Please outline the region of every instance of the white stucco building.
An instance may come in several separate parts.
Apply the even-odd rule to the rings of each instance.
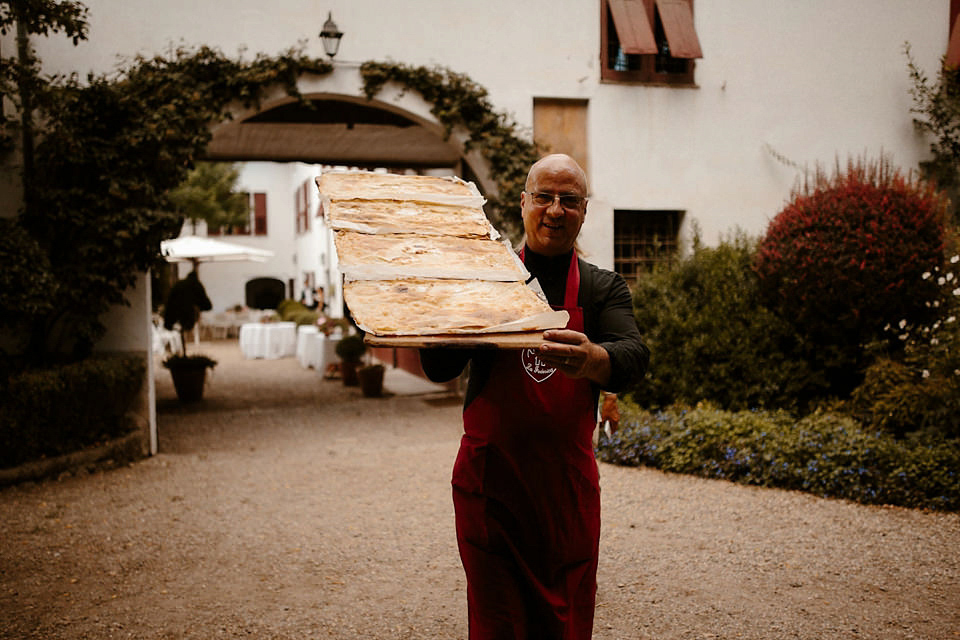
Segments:
[[[318,33],[329,12],[344,34],[336,60],[337,70],[310,88],[322,98],[362,98],[355,65],[368,60],[389,60],[411,65],[440,66],[463,73],[488,90],[494,107],[542,139],[555,142],[581,159],[593,184],[583,245],[602,266],[613,267],[617,212],[650,212],[676,223],[681,234],[695,220],[710,243],[736,226],[759,234],[788,196],[799,172],[776,157],[807,167],[855,155],[888,153],[896,165],[911,170],[926,155],[927,143],[914,132],[904,44],[909,43],[918,64],[932,76],[948,47],[951,0],[741,0],[735,3],[710,0],[493,0],[486,2],[347,0],[280,0],[274,4],[248,0],[163,0],[86,0],[90,11],[90,39],[75,47],[60,37],[35,43],[50,72],[107,72],[137,52],[152,56],[178,46],[210,45],[228,54],[276,53],[304,42],[309,53],[324,56]],[[654,44],[680,44],[692,34],[700,49],[680,55],[700,55],[678,73],[646,73],[642,68],[653,55],[620,58],[641,71],[617,72],[616,44],[645,46],[637,16],[646,21]],[[263,180],[272,182],[271,224],[280,207],[292,209],[299,169],[263,167]],[[317,158],[337,165],[341,159],[318,151]],[[244,180],[261,183],[253,168],[244,172]],[[689,26],[677,5],[687,7]],[[269,233],[289,231],[279,223]]]
[[[759,235],[789,196],[804,167],[884,153],[902,170],[913,170],[927,155],[928,143],[913,130],[905,43],[919,66],[933,77],[947,48],[957,2],[939,0],[515,0],[276,0],[85,0],[90,12],[89,40],[76,46],[59,37],[34,42],[49,72],[108,72],[135,54],[155,55],[179,46],[209,45],[229,55],[275,54],[303,42],[308,54],[324,56],[318,34],[329,14],[344,33],[331,75],[305,81],[300,89],[327,114],[310,123],[283,114],[285,95],[221,128],[210,156],[244,162],[240,185],[253,194],[265,194],[266,231],[228,239],[275,251],[270,262],[202,265],[203,280],[217,310],[243,303],[242,286],[250,278],[265,276],[282,280],[296,296],[311,273],[317,286],[336,281],[334,255],[316,216],[316,189],[307,188],[307,229],[298,213],[304,183],[310,187],[318,164],[363,166],[360,146],[370,138],[350,138],[354,123],[398,130],[396,118],[412,123],[422,135],[395,148],[379,147],[373,160],[418,161],[416,169],[455,172],[468,168],[483,177],[483,165],[461,157],[455,144],[442,141],[427,103],[392,86],[370,103],[363,95],[357,66],[364,61],[393,61],[414,66],[440,66],[465,75],[486,89],[495,108],[555,150],[569,152],[583,163],[591,182],[590,205],[580,244],[593,262],[631,275],[649,246],[682,247],[695,222],[711,245],[736,227]],[[298,125],[282,136],[277,124]],[[125,331],[135,343],[139,331]]]

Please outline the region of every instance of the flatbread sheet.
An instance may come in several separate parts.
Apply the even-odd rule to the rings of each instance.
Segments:
[[[522,332],[565,327],[569,317],[567,311],[555,311],[522,282],[500,282],[472,280],[400,279],[396,280],[363,280],[349,281],[344,284],[344,298],[358,326],[366,332],[376,335],[429,335]]]
[[[465,237],[479,237],[496,238],[500,235],[494,230],[480,207],[444,204],[410,200],[369,200],[356,198],[327,201],[324,205],[324,214],[327,225],[334,230],[349,230],[371,234],[388,234],[411,233],[425,235],[449,235]]]
[[[481,208],[485,201],[474,184],[453,176],[447,177],[412,175],[403,175],[358,171],[329,171],[322,174],[316,178],[316,183],[322,198],[332,200],[356,199],[375,200],[411,200]]]
[[[467,238],[452,236],[431,236],[408,234],[369,234],[346,231],[336,233],[335,243],[340,269],[347,279],[383,279],[410,278],[473,279],[499,281],[526,281],[530,274],[507,243],[487,238]]]
[[[525,281],[530,275],[508,245],[498,241],[499,235],[483,213],[484,200],[474,185],[454,177],[406,176],[379,173],[338,171],[324,173],[316,178],[327,225],[338,232],[335,240],[340,269],[344,274],[343,297],[358,326],[370,336],[398,339],[440,339],[445,344],[456,343],[457,336],[495,346],[538,344],[544,329],[565,327],[570,315],[565,311],[554,311]]]

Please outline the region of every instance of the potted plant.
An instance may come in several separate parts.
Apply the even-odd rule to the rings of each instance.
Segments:
[[[164,360],[162,364],[170,371],[178,399],[184,403],[199,401],[203,395],[207,369],[211,369],[216,365],[216,361],[204,355],[188,355],[186,350],[187,340],[185,334],[195,327],[201,311],[210,310],[212,306],[203,286],[198,279],[196,271],[192,271],[185,279],[179,281],[172,287],[163,311],[164,326],[169,330],[179,327],[181,352],[173,354]]]
[[[349,386],[356,386],[358,382],[356,370],[362,364],[362,360],[367,348],[362,336],[358,334],[351,334],[342,338],[335,347],[335,351],[340,360],[341,375],[344,385]]]
[[[356,373],[362,392],[365,397],[379,397],[382,395],[385,366],[379,363],[369,362],[357,368]]]

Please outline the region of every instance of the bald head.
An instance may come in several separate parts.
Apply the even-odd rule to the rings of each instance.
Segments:
[[[531,191],[536,183],[538,177],[541,172],[557,174],[566,174],[581,186],[577,194],[585,197],[587,193],[587,178],[585,172],[571,156],[557,153],[545,156],[533,164],[529,170],[525,186],[526,191]]]
[[[521,215],[523,219],[526,245],[536,253],[547,256],[561,255],[572,250],[586,215],[587,182],[585,172],[571,157],[564,154],[551,154],[537,161],[531,168],[527,177],[525,189],[521,196]]]

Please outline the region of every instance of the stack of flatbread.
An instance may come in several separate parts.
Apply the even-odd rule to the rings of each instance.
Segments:
[[[488,221],[482,209],[484,201],[474,185],[454,177],[410,176],[354,171],[331,171],[316,177],[327,225],[334,230],[339,267],[344,276],[344,299],[358,326],[366,332],[369,343],[403,346],[486,344],[505,346],[527,346],[538,344],[545,329],[565,326],[569,315],[563,311],[555,311],[525,282],[530,276],[517,256]]]

